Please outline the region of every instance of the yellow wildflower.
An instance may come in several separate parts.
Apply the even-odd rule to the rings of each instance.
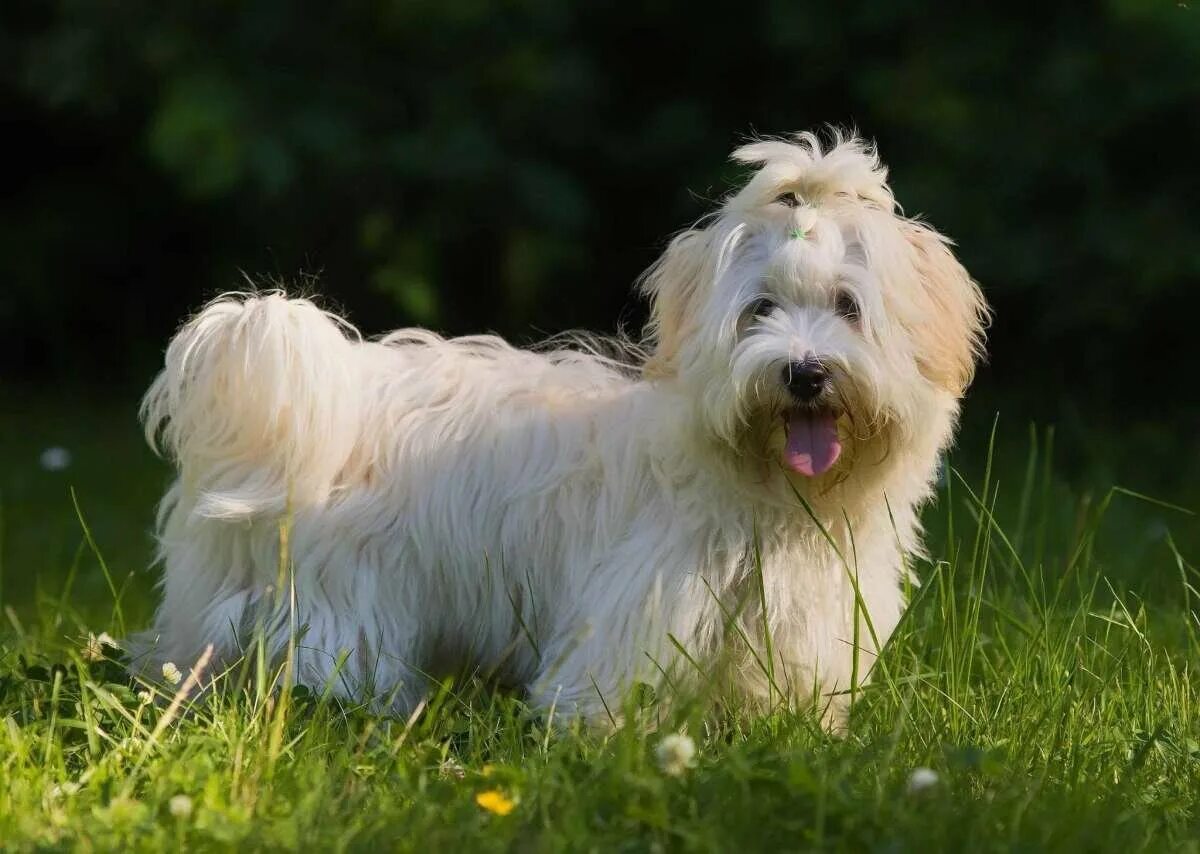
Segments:
[[[492,789],[477,793],[475,799],[477,804],[484,809],[496,815],[505,816],[512,812],[516,805],[516,801],[506,795],[498,789]]]

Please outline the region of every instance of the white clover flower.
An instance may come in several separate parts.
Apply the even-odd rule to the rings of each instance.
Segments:
[[[928,790],[937,785],[939,781],[939,777],[937,773],[931,769],[926,767],[919,767],[912,770],[907,780],[906,787],[906,792],[910,795],[920,794]]]
[[[119,645],[106,631],[97,636],[89,631],[87,640],[83,648],[82,653],[84,659],[90,662],[94,662],[102,660],[105,656],[104,647],[110,647],[115,649],[119,649]]]
[[[152,701],[153,697],[149,691],[143,690],[137,693],[137,697],[140,705],[147,705]]]
[[[55,472],[64,470],[69,467],[72,461],[72,455],[67,449],[55,446],[44,449],[39,458],[40,466],[47,471]]]
[[[80,784],[73,782],[67,782],[60,784],[56,784],[50,787],[46,794],[50,800],[57,800],[66,797],[70,797],[76,794],[81,788]]]
[[[141,751],[145,743],[142,738],[135,736],[127,736],[117,743],[117,748],[129,757]]]
[[[171,685],[176,685],[182,680],[182,674],[178,667],[173,662],[167,661],[162,666],[162,674],[165,681]]]
[[[193,813],[193,802],[191,798],[184,794],[178,794],[170,799],[168,803],[168,810],[173,817],[180,819],[186,819]]]
[[[665,736],[659,743],[656,749],[656,758],[661,771],[670,776],[680,777],[690,768],[694,766],[696,749],[693,739],[685,734],[679,733]]]

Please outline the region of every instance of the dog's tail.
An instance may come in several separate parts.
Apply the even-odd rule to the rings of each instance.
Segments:
[[[361,343],[356,329],[305,299],[288,299],[282,292],[222,295],[186,323],[169,344],[163,369],[142,400],[141,411],[148,443],[178,464],[183,492],[196,495],[196,512],[210,518],[243,519],[284,512],[286,508],[323,501],[336,488],[354,454],[361,423]]]

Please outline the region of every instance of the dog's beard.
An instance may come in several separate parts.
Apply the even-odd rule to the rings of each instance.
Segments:
[[[849,371],[839,367],[834,369],[834,382],[827,394],[811,404],[784,403],[781,418],[785,438],[780,460],[785,468],[806,478],[820,477],[855,456],[861,445],[871,442],[881,430],[881,418],[866,413],[879,411],[862,398],[861,388]]]
[[[743,402],[742,426],[735,440],[740,456],[766,471],[785,475],[796,484],[810,482],[828,485],[843,482],[859,464],[878,464],[888,456],[897,422],[895,418],[863,396],[861,387],[844,371],[836,371],[834,385],[829,396],[813,404],[797,404],[782,393],[769,392],[752,395]],[[763,373],[774,373],[773,367]]]

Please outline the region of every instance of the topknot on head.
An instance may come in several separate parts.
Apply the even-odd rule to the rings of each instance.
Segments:
[[[753,205],[769,203],[781,193],[789,191],[797,193],[803,201],[813,205],[838,197],[868,201],[890,212],[895,209],[895,200],[887,182],[887,169],[882,163],[874,145],[852,134],[832,128],[823,139],[811,131],[800,132],[789,139],[763,139],[741,146],[733,152],[732,158],[738,162],[762,167],[735,197],[735,202]]]

